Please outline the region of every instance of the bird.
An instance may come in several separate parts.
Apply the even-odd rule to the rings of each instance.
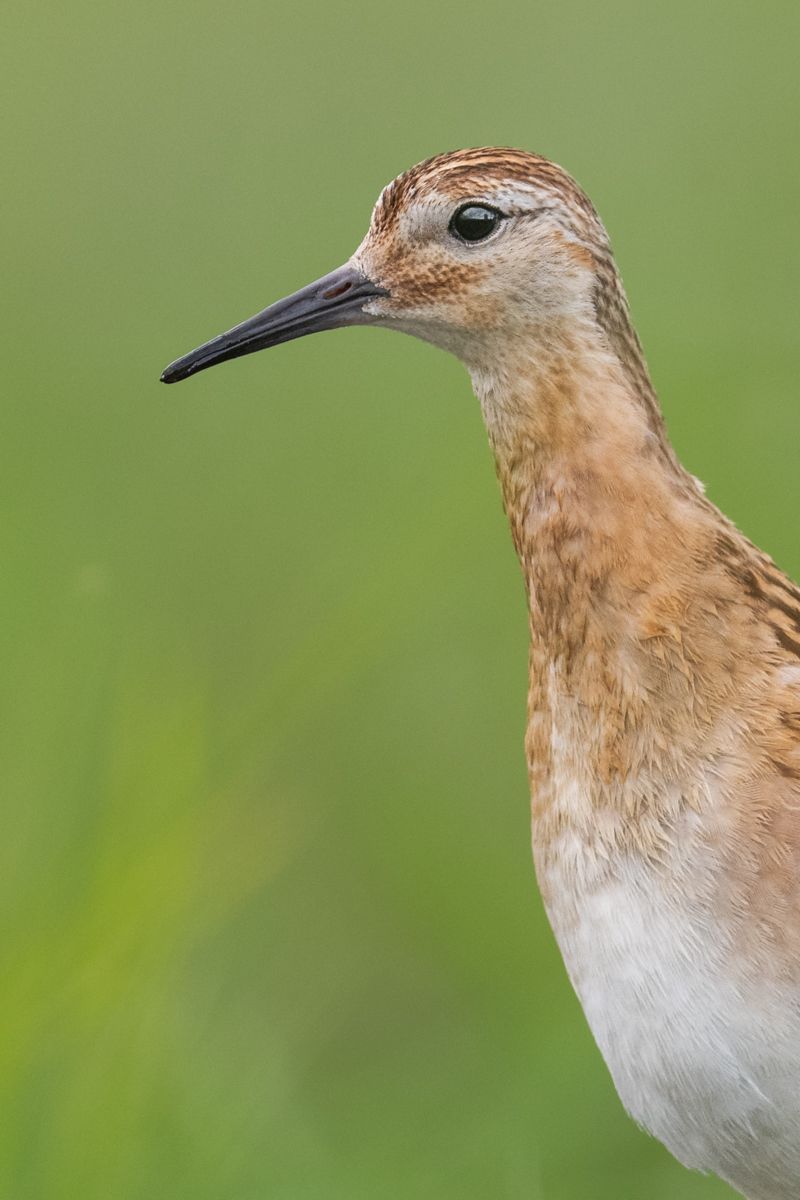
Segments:
[[[681,465],[671,444],[605,227],[585,192],[564,169],[544,157],[511,148],[485,147],[442,153],[404,171],[380,192],[366,235],[346,264],[169,365],[161,379],[175,383],[215,364],[315,332],[353,325],[385,327],[414,335],[457,356],[466,367],[484,419],[527,598],[530,648],[525,751],[530,784],[533,857],[539,888],[566,969],[625,1109],[686,1167],[717,1174],[748,1200],[786,1200],[800,1196],[800,589],[712,503],[700,482]]]

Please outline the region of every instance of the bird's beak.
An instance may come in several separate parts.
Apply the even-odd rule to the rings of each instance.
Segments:
[[[288,297],[278,301],[261,312],[208,342],[169,365],[160,376],[164,383],[175,383],[216,364],[316,332],[353,325],[374,323],[379,318],[363,310],[370,299],[387,296],[389,292],[373,282],[354,266],[346,264]]]

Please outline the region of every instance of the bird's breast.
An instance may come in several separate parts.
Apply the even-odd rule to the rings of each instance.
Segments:
[[[672,846],[664,844],[653,861],[633,847],[612,850],[581,830],[580,823],[564,821],[555,835],[551,821],[545,850],[537,845],[537,822],[534,818],[534,856],[547,911],[569,974],[621,1098],[630,1114],[688,1166],[719,1173],[754,1200],[785,1200],[796,1195],[800,1171],[800,997],[796,984],[753,978],[738,955],[734,931],[720,923],[714,904],[715,872],[722,868],[709,851],[700,814],[687,810],[675,828]],[[573,813],[580,810],[584,779],[556,773],[550,803]],[[596,804],[596,796],[586,794],[583,805]]]

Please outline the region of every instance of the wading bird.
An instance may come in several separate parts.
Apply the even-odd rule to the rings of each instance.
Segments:
[[[540,889],[572,982],[627,1110],[688,1166],[718,1173],[751,1200],[795,1200],[800,1194],[800,590],[717,510],[671,448],[604,227],[588,198],[566,172],[541,156],[490,147],[443,154],[404,172],[381,193],[365,239],[346,265],[173,363],[161,376],[168,384],[226,360],[320,330],[365,323],[409,332],[456,354],[468,368],[484,417],[530,605],[530,680],[526,750],[531,789],[534,858]]]

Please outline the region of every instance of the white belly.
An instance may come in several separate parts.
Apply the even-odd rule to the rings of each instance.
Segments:
[[[800,1195],[800,992],[795,986],[761,978],[751,979],[731,966],[731,947],[696,898],[688,901],[669,870],[621,856],[613,868],[574,871],[582,854],[571,833],[563,860],[572,867],[555,866],[552,852],[538,866],[551,920],[566,966],[623,1102],[633,1118],[663,1142],[684,1165],[719,1174],[751,1200],[796,1200]]]

